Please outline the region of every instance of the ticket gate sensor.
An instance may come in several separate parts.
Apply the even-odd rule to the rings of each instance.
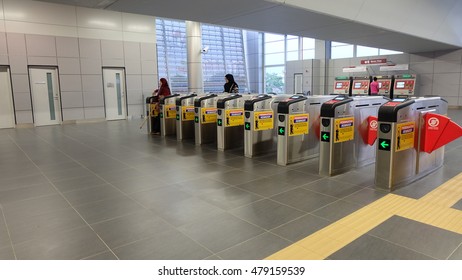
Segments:
[[[146,113],[145,120],[147,129],[147,133],[150,134],[153,132],[154,118],[157,113],[156,106],[160,105],[159,104],[154,102],[155,98],[155,96],[151,96],[146,98]]]
[[[353,77],[352,80],[352,84],[351,95],[355,96],[356,95],[369,95],[370,89],[370,85],[371,77],[366,76],[364,77]]]
[[[278,122],[277,131],[278,135],[277,148],[277,164],[284,166],[319,156],[319,146],[320,108],[323,103],[335,97],[335,96],[324,95],[312,96],[294,95],[287,99],[278,103]]]
[[[195,116],[194,109],[194,98],[198,95],[194,93],[189,94],[176,98],[176,132],[177,140],[180,141],[186,139],[194,139],[194,120]]]
[[[233,94],[217,100],[217,150],[222,151],[235,148],[242,147],[244,142],[244,101],[252,97],[252,95],[248,95],[244,96],[239,94]]]
[[[321,141],[320,145],[319,174],[325,176],[331,176],[339,174],[355,168],[370,164],[375,161],[375,151],[377,127],[377,116],[380,106],[389,100],[382,96],[358,96],[352,97],[342,96],[338,96],[333,99],[322,104],[321,109],[321,129],[320,134]]]
[[[194,100],[194,106],[195,116],[194,120],[195,130],[195,144],[198,145],[206,144],[216,142],[217,136],[217,102],[219,98],[217,94],[208,94],[204,96],[198,97]]]
[[[379,90],[378,95],[380,95],[392,98],[393,84],[393,76],[387,76],[389,75],[385,76],[376,76],[378,84],[379,84]]]
[[[335,77],[334,85],[333,94],[340,95],[342,94],[347,95],[351,95],[351,87],[352,83],[351,82],[351,78],[347,76],[337,76],[339,77]]]
[[[167,96],[160,100],[160,110],[161,132],[161,136],[165,137],[166,136],[176,135],[176,98],[180,96],[179,94],[173,94],[168,96]]]
[[[275,125],[276,120],[277,108],[279,102],[290,97],[290,95],[276,95],[260,94],[244,102],[245,119],[244,128],[244,156],[251,158],[257,155],[270,152],[276,148],[277,133],[277,124]]]
[[[462,128],[447,117],[448,103],[440,97],[422,97],[420,98],[405,98],[395,99],[381,106],[378,113],[378,140],[375,176],[375,186],[392,191],[421,178],[429,174],[442,166],[444,162],[444,145],[462,136]]]
[[[400,96],[411,96],[415,94],[416,80],[416,75],[412,74],[406,74],[402,75],[396,75],[395,77],[393,89],[393,94],[392,98]]]

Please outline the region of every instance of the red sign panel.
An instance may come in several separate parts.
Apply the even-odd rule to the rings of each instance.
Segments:
[[[383,64],[387,63],[387,59],[370,59],[368,60],[361,60],[361,64],[367,64],[365,65],[374,64]]]

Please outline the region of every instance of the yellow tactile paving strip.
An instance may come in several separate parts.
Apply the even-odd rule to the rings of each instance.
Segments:
[[[450,208],[462,198],[462,172],[423,197],[417,200],[392,194],[389,194],[334,223],[293,244],[266,258],[270,260],[315,260],[324,259],[350,243],[370,230],[379,225],[394,215],[403,217],[450,231],[462,234],[462,211]]]

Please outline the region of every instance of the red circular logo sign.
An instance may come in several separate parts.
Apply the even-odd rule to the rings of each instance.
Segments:
[[[438,127],[439,123],[439,119],[435,117],[431,117],[428,121],[428,125],[431,127]]]
[[[375,129],[377,129],[378,125],[378,122],[376,120],[372,120],[370,123],[370,128]]]

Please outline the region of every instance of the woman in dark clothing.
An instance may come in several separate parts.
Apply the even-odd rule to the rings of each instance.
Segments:
[[[158,102],[166,96],[172,95],[167,81],[165,78],[161,78],[160,81],[160,87],[152,94],[156,97],[154,99]],[[160,134],[160,116],[161,115],[157,114],[154,118],[153,125],[153,134]],[[160,106],[157,107],[160,108]]]
[[[225,74],[225,79],[226,83],[224,85],[224,92],[227,93],[237,93],[239,92],[239,88],[237,83],[236,83],[232,74],[227,74],[226,76]]]

